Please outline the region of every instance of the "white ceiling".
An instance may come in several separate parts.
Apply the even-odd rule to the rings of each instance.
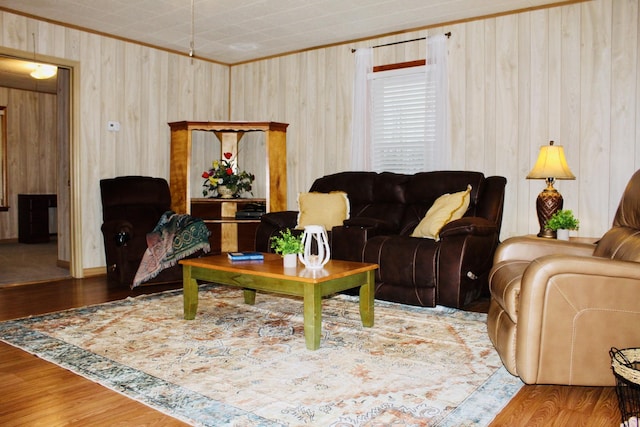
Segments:
[[[427,27],[445,23],[540,7],[568,2],[557,0],[194,0],[194,55],[226,64],[231,64],[323,46]],[[191,0],[0,0],[0,9],[117,37],[173,51],[189,53],[191,37]]]
[[[325,46],[409,31],[447,23],[568,3],[561,0],[193,0],[193,28],[194,56],[226,64],[232,64]],[[0,9],[68,26],[185,54],[189,53],[192,37],[192,0],[0,0]],[[55,93],[56,78],[37,81],[28,76],[34,64],[0,57],[0,86]]]

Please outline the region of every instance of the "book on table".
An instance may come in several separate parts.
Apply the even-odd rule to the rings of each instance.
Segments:
[[[239,261],[260,260],[264,260],[264,255],[260,252],[256,252],[247,251],[243,252],[228,252],[228,258],[232,261]]]

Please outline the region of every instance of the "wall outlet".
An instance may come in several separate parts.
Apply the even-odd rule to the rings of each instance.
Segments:
[[[116,121],[108,121],[107,126],[107,130],[110,131],[114,131],[116,132],[120,130],[120,123]]]

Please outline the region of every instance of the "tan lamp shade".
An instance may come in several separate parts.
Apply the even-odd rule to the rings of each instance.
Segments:
[[[569,168],[564,153],[563,147],[555,145],[552,140],[548,146],[542,146],[537,160],[534,166],[527,176],[527,179],[545,179],[549,178],[558,179],[575,179],[575,177]]]
[[[565,157],[563,147],[554,145],[554,141],[550,141],[550,145],[541,147],[538,158],[533,168],[526,177],[528,179],[545,179],[547,186],[538,196],[536,202],[537,215],[540,227],[539,237],[554,237],[555,233],[545,227],[548,220],[559,210],[563,208],[563,200],[562,196],[553,186],[555,179],[575,179],[575,177],[569,168]]]

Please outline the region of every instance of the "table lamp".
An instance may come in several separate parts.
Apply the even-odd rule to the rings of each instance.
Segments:
[[[536,235],[539,237],[554,238],[554,232],[544,227],[550,217],[563,207],[563,200],[562,196],[553,186],[555,179],[575,179],[575,177],[569,168],[564,154],[563,147],[558,145],[554,145],[554,141],[550,141],[549,146],[541,146],[538,158],[534,166],[527,176],[526,179],[545,179],[547,186],[538,196],[536,202],[536,207],[538,219],[540,227],[540,232]]]

